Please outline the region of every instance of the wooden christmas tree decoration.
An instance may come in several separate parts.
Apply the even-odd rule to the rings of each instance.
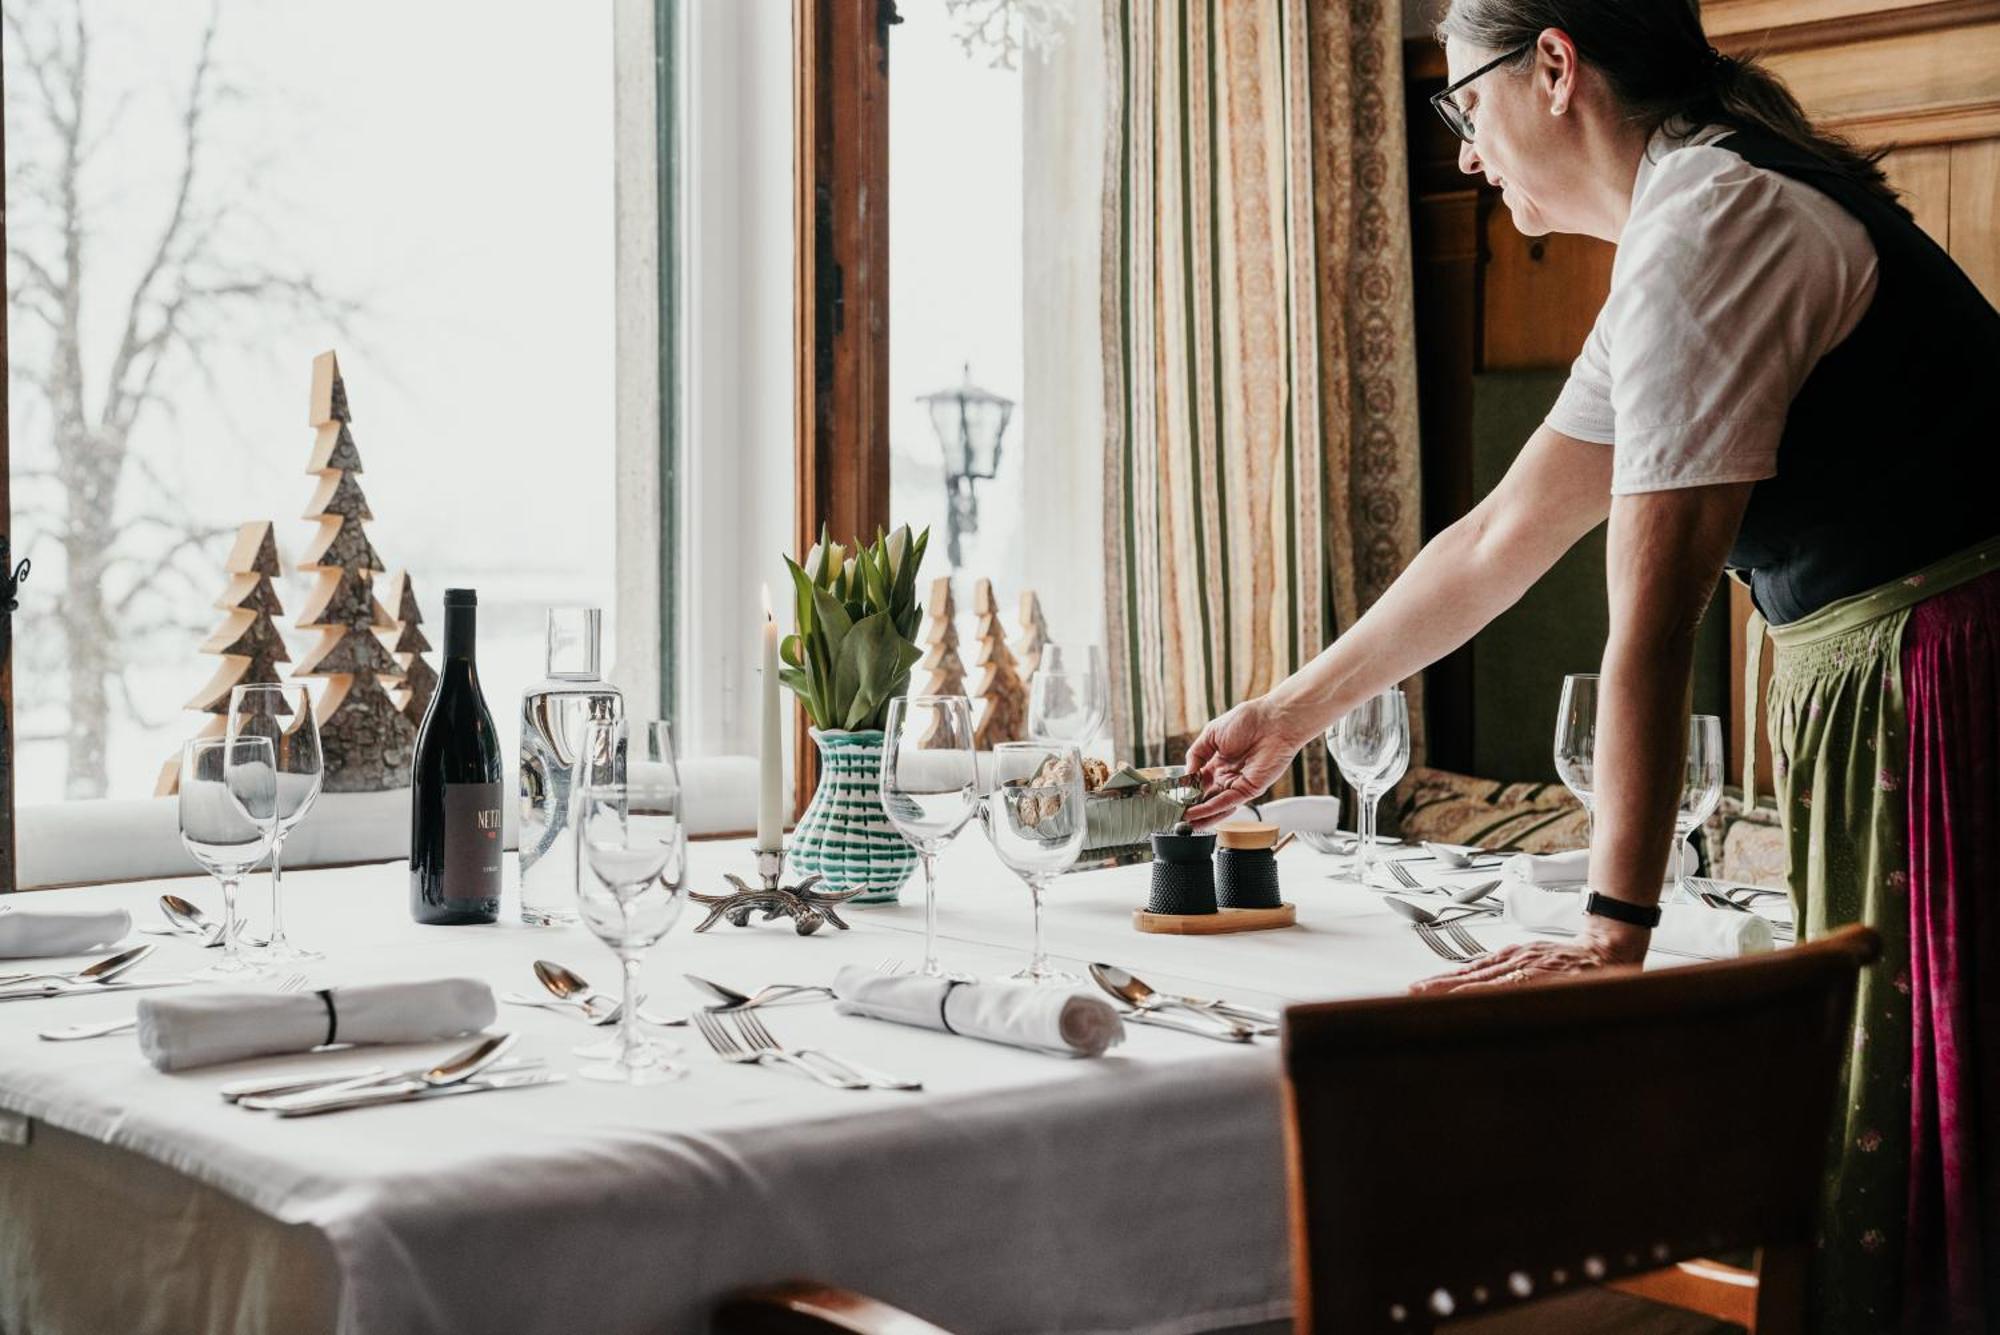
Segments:
[[[209,681],[184,707],[212,716],[195,737],[206,738],[224,736],[232,689],[241,685],[281,683],[278,665],[290,660],[274,617],[283,610],[272,580],[280,571],[273,524],[267,520],[243,524],[224,566],[231,579],[214,606],[228,614],[199,651],[221,657],[221,663]],[[178,791],[179,753],[167,759],[155,788],[158,795],[172,795]],[[290,707],[279,702],[276,707],[287,714]]]
[[[1036,592],[1025,590],[1020,595],[1018,617],[1022,635],[1015,651],[1023,681],[1032,684],[1033,677],[1038,670],[1043,651],[1049,641],[1048,628]]]
[[[1019,676],[989,580],[981,578],[975,586],[974,599],[979,647],[975,662],[981,673],[972,693],[983,702],[975,729],[975,746],[986,750],[1001,742],[1021,739],[1026,733],[1027,689]]]
[[[316,710],[324,763],[324,792],[379,791],[408,785],[416,727],[397,706],[381,683],[400,680],[403,669],[379,635],[398,628],[373,594],[373,578],[384,569],[363,528],[373,518],[356,477],[363,469],[353,435],[347,394],[334,352],[328,351],[314,360],[309,422],[317,435],[307,471],[320,477],[305,517],[318,525],[299,567],[318,576],[297,621],[300,628],[319,631],[318,640],[293,670],[293,677],[325,677],[329,684]]]
[[[419,725],[435,691],[438,679],[435,672],[421,655],[433,648],[420,629],[422,614],[407,571],[400,571],[388,582],[388,605],[392,607],[396,630],[383,636],[402,674],[399,684],[390,694],[399,711],[414,725]]]
[[[916,666],[929,674],[927,693],[934,695],[957,695],[966,693],[965,667],[957,651],[959,642],[956,627],[956,610],[950,576],[933,579],[927,607],[926,653]]]

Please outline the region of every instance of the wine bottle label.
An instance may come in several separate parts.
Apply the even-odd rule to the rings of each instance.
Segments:
[[[503,851],[502,784],[496,783],[446,783],[444,790],[444,824],[443,895],[446,900],[496,900],[501,894]]]

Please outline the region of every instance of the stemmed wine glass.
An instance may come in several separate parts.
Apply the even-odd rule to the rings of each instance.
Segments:
[[[1391,789],[1407,770],[1410,752],[1409,722],[1406,698],[1400,688],[1389,688],[1345,713],[1327,733],[1325,740],[1332,757],[1346,781],[1356,790],[1359,806],[1355,875],[1360,884],[1367,885],[1377,833],[1377,806],[1382,795]]]
[[[236,893],[241,878],[271,850],[277,827],[276,769],[272,742],[266,737],[229,738],[194,739],[183,747],[179,776],[178,817],[182,842],[194,859],[221,883],[225,908],[221,958],[194,975],[203,980],[256,976],[264,967],[244,953],[240,940],[243,924],[237,912]]]
[[[632,787],[621,758],[626,746],[627,723],[618,719],[593,722],[587,726],[575,767],[577,830],[587,875],[579,877],[578,906],[582,922],[614,951],[621,965],[621,1000],[617,1053],[611,1060],[584,1065],[579,1073],[587,1078],[638,1085],[655,1083],[684,1075],[662,1048],[638,1035],[636,983],[644,952],[670,930],[685,906],[685,841],[677,813],[644,809],[662,804],[642,786],[637,819],[633,811]],[[670,784],[672,805],[678,806],[678,772]]]
[[[1676,817],[1676,837],[1672,849],[1672,868],[1677,892],[1683,902],[1700,903],[1685,871],[1687,860],[1683,845],[1713,812],[1720,800],[1723,785],[1724,763],[1722,720],[1717,716],[1696,714],[1691,717],[1681,798]]]
[[[902,697],[891,702],[885,725],[885,750],[880,775],[880,793],[889,822],[918,851],[925,873],[925,944],[921,973],[940,977],[944,972],[936,957],[936,905],[934,863],[937,854],[957,835],[979,806],[971,709],[966,696],[923,696]]]
[[[1593,673],[1568,674],[1564,679],[1553,747],[1554,764],[1558,775],[1584,808],[1594,835],[1594,758],[1600,676]]]
[[[302,821],[321,791],[323,776],[322,746],[309,692],[303,687],[277,684],[257,684],[234,687],[231,693],[226,737],[231,740],[248,737],[268,738],[274,750],[277,824],[270,854],[271,878],[271,922],[268,941],[257,953],[270,961],[292,961],[322,958],[322,953],[294,946],[287,938],[282,913],[281,884],[283,845],[290,831]]]
[[[1085,838],[1085,809],[1081,758],[1075,746],[1033,742],[1008,742],[997,745],[993,752],[992,792],[981,811],[986,831],[1001,861],[1023,879],[1030,889],[1034,914],[1033,954],[1027,966],[1011,977],[1038,983],[1074,984],[1077,976],[1052,968],[1043,949],[1042,897],[1048,881],[1076,862]]]
[[[1035,741],[1068,743],[1082,749],[1094,741],[1109,712],[1109,688],[1102,650],[1096,644],[1046,644],[1032,677],[1029,706],[1029,734]]]

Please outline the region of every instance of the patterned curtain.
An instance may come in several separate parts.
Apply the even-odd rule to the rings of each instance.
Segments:
[[[1208,718],[1272,685],[1319,651],[1377,597],[1419,547],[1418,441],[1398,8],[1378,0],[1106,0],[1109,123],[1104,220],[1107,596],[1119,750],[1151,765],[1178,758]],[[1315,791],[1327,787],[1325,749],[1309,746],[1291,780]]]

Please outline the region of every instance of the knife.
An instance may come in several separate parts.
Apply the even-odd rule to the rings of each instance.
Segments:
[[[194,980],[186,977],[174,977],[128,983],[118,982],[49,987],[39,986],[29,989],[0,990],[0,1002],[82,995],[102,995],[190,984]]]
[[[349,1069],[336,1073],[307,1076],[296,1073],[281,1077],[258,1077],[225,1084],[218,1089],[220,1097],[230,1103],[249,1098],[274,1098],[389,1074],[378,1067],[362,1069]],[[494,1073],[508,1073],[541,1067],[544,1063],[541,1058],[516,1058],[508,1057],[495,1062],[485,1070]]]
[[[432,1086],[413,1081],[389,1085],[346,1090],[336,1094],[317,1095],[310,1092],[273,1100],[263,1106],[283,1117],[305,1116],[328,1112],[468,1094],[545,1086],[563,1082],[567,1078],[563,1073],[533,1070],[477,1078],[449,1085]]]
[[[1157,1026],[1231,1043],[1250,1043],[1254,1034],[1248,1030],[1228,1030],[1206,1027],[1193,1023],[1183,1022],[1146,1010],[1126,1010],[1120,1013],[1126,1021]]]

